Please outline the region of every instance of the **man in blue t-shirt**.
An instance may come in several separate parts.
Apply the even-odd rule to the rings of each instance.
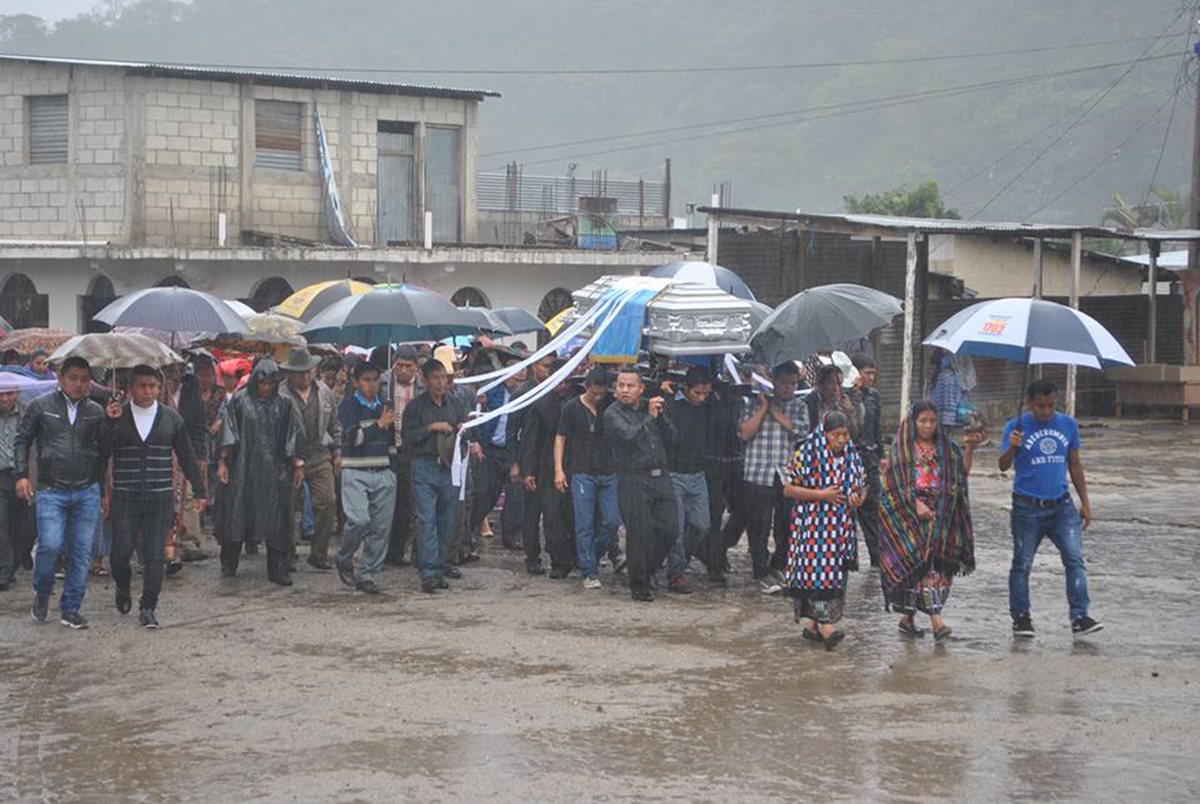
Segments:
[[[1052,382],[1040,380],[1029,385],[1027,392],[1028,411],[1007,423],[1001,443],[1003,450],[998,462],[1001,472],[1014,467],[1012,513],[1013,557],[1009,577],[1010,612],[1015,636],[1029,638],[1034,636],[1029,595],[1029,575],[1038,546],[1044,537],[1049,537],[1059,551],[1066,573],[1066,585],[1073,635],[1080,636],[1101,630],[1104,625],[1088,616],[1087,574],[1082,551],[1082,532],[1091,523],[1091,513],[1084,470],[1079,454],[1080,444],[1078,425],[1072,417],[1056,412],[1057,388]],[[1067,481],[1068,472],[1081,501],[1079,509],[1073,504]]]

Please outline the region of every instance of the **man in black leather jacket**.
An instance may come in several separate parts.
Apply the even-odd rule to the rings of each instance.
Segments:
[[[17,496],[29,504],[35,496],[29,476],[29,452],[36,441],[38,474],[37,511],[38,538],[34,571],[35,596],[31,614],[37,622],[45,621],[59,555],[69,546],[69,562],[60,602],[61,624],[76,629],[87,628],[87,621],[79,612],[86,588],[96,526],[100,513],[100,482],[111,447],[102,424],[106,416],[116,419],[122,411],[118,400],[111,400],[106,410],[86,396],[91,383],[89,364],[81,358],[73,357],[64,360],[59,375],[59,388],[32,401],[24,413],[16,440],[15,471]]]

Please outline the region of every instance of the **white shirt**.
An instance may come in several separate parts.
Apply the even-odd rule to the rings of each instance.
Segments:
[[[154,401],[150,406],[143,408],[131,402],[130,409],[137,430],[140,437],[143,442],[147,440],[150,433],[156,416],[158,411],[158,402]]]
[[[63,397],[66,404],[67,414],[68,419],[71,426],[74,426],[77,417],[79,402],[73,402],[64,392]]]

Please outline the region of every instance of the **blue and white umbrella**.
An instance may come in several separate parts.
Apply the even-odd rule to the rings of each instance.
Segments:
[[[1096,320],[1078,310],[1052,302],[1029,298],[1002,298],[978,303],[961,311],[939,326],[924,342],[925,346],[939,347],[952,353],[995,358],[1028,364],[1062,364],[1104,369],[1116,366],[1134,366],[1134,362],[1115,338]]]
[[[735,272],[721,266],[699,261],[678,261],[661,265],[647,272],[647,276],[675,279],[681,281],[691,282],[717,288],[738,298],[755,302],[755,296],[743,280]]]

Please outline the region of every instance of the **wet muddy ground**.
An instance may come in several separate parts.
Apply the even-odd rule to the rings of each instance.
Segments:
[[[1015,644],[1007,615],[1008,487],[985,452],[972,482],[980,570],[957,583],[947,615],[956,633],[946,644],[900,638],[870,570],[854,576],[848,597],[845,641],[833,654],[800,640],[787,600],[761,595],[749,581],[743,543],[734,554],[736,585],[682,597],[663,595],[652,605],[633,604],[618,582],[588,593],[578,583],[527,577],[517,555],[491,548],[447,594],[421,595],[412,570],[390,570],[379,579],[387,594],[370,599],[303,565],[291,590],[267,585],[262,557],[247,559],[237,579],[221,579],[215,559],[192,565],[168,582],[159,609],[162,631],[145,632],[113,609],[111,579],[93,580],[83,609],[93,626],[83,633],[29,619],[27,580],[0,597],[0,799],[307,800],[651,798],[722,799],[942,799],[1195,800],[1200,797],[1200,634],[1194,602],[1200,558],[1200,428],[1170,424],[1094,422],[1082,430],[1097,522],[1085,538],[1094,615],[1108,623],[1102,634],[1073,642],[1068,625],[1061,564],[1048,542],[1038,557],[1032,585],[1037,640]]]

